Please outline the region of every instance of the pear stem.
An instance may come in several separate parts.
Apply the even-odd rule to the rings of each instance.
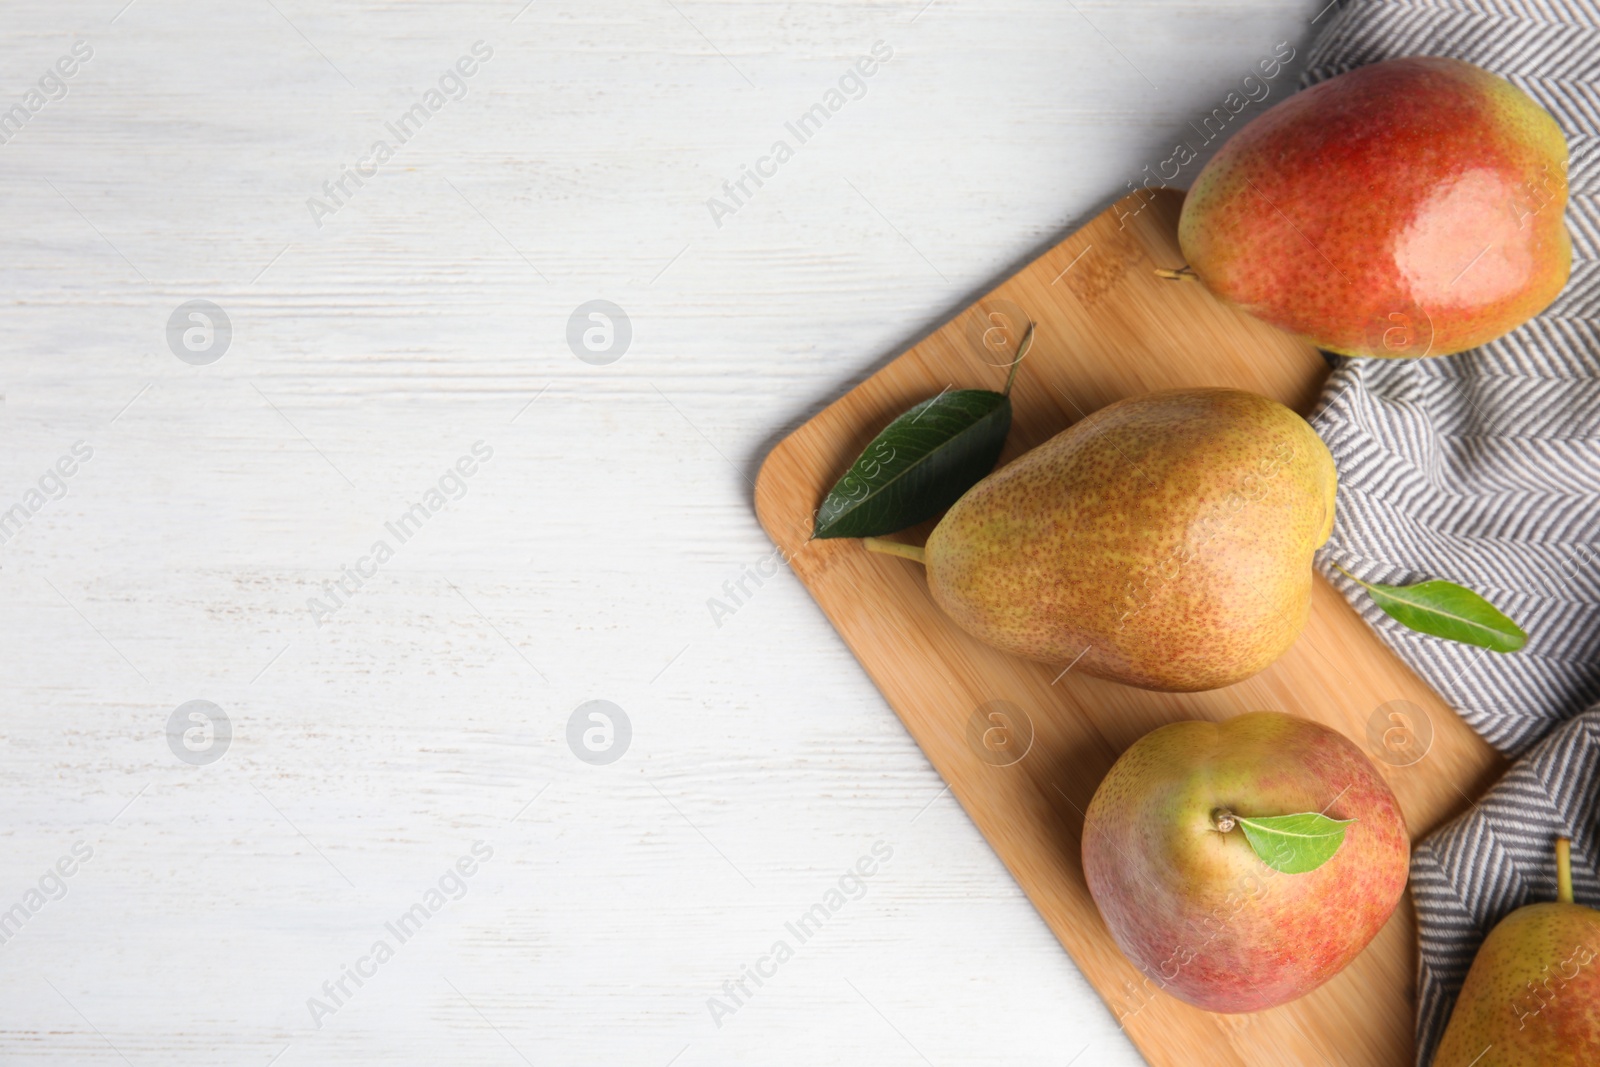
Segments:
[[[1008,398],[1020,364],[1031,348],[1036,324],[1030,320],[1028,327],[1019,345],[1018,351],[1008,374],[1003,393]]]
[[[862,539],[862,543],[867,550],[881,554],[896,556],[914,561],[920,564],[925,564],[925,551],[923,547],[885,540],[874,537],[867,537]]]
[[[1570,853],[1571,840],[1563,837],[1556,840],[1557,884],[1557,899],[1559,903],[1573,904],[1574,900]]]
[[[1218,808],[1213,811],[1211,815],[1212,824],[1217,831],[1225,834],[1235,829],[1237,822],[1233,813],[1225,808]]]
[[[1175,270],[1162,268],[1157,268],[1153,271],[1157,276],[1165,280],[1198,281],[1198,276],[1189,266],[1185,266]]]

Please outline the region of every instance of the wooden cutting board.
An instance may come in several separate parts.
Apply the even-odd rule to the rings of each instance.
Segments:
[[[1310,624],[1291,650],[1261,675],[1225,689],[1190,695],[1145,692],[1012,657],[973,640],[947,621],[931,600],[920,565],[866,552],[857,540],[808,541],[814,510],[860,451],[896,414],[948,387],[999,387],[1027,319],[1036,322],[1035,342],[1012,391],[1016,415],[1001,465],[1117,398],[1170,387],[1231,386],[1259,392],[1307,414],[1328,371],[1324,360],[1308,344],[1223,306],[1197,284],[1162,280],[1152,271],[1182,265],[1175,230],[1183,193],[1160,190],[1129,196],[1051,249],[802,426],[774,449],[761,470],[754,500],[763,525],[981,831],[1148,1060],[1159,1067],[1333,1063],[1364,1067],[1411,1067],[1416,963],[1415,919],[1409,896],[1367,950],[1338,977],[1300,1001],[1251,1016],[1203,1013],[1162,993],[1119,954],[1088,893],[1079,859],[1083,812],[1107,769],[1127,746],[1158,725],[1187,718],[1220,719],[1267,708],[1312,718],[1344,732],[1372,755],[1400,800],[1415,840],[1462,810],[1504,770],[1504,762],[1384,646],[1330,585],[1316,579]],[[921,544],[932,522],[897,538]]]

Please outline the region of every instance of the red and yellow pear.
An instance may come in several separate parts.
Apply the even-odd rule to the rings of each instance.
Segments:
[[[1257,712],[1218,723],[1197,720],[1170,724],[1144,736],[1120,756],[1098,788],[1086,813],[1081,850],[1088,887],[1115,942],[1155,988],[1213,1012],[1253,1012],[1298,998],[1328,981],[1355,958],[1386,922],[1405,890],[1410,840],[1397,800],[1366,756],[1340,733],[1309,720],[1274,712]],[[1312,840],[1324,840],[1321,851],[1301,851]]]
[[[1553,302],[1570,275],[1571,243],[1565,224],[1567,145],[1556,121],[1519,87],[1470,63],[1442,57],[1406,57],[1364,66],[1317,84],[1268,109],[1226,142],[1196,178],[1182,211],[1178,236],[1190,270],[1219,298],[1333,352],[1358,356],[1433,356],[1455,353],[1489,342],[1525,322]]]

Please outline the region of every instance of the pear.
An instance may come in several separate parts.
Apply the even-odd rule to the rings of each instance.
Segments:
[[[1277,712],[1254,712],[1221,722],[1187,721],[1162,726],[1134,743],[1109,770],[1087,808],[1082,839],[1083,868],[1088,888],[1116,944],[1146,975],[1146,988],[1160,990],[1208,1011],[1234,1013],[1264,1010],[1309,993],[1346,967],[1384,926],[1405,891],[1409,865],[1409,834],[1397,799],[1366,755],[1342,734],[1316,722]],[[1307,812],[1349,823],[1331,858],[1292,874],[1266,861],[1237,824],[1249,818]]]
[[[1354,356],[1417,357],[1457,353],[1502,336],[1552,303],[1569,278],[1573,245],[1566,226],[1568,147],[1556,120],[1521,89],[1495,74],[1454,58],[1412,56],[1361,66],[1289,97],[1255,119],[1228,140],[1197,176],[1182,209],[1178,236],[1190,269],[1216,296],[1260,318],[1305,337],[1320,348]]]
[[[1522,906],[1499,922],[1484,941],[1468,973],[1435,1059],[1433,1067],[1592,1067],[1600,1062],[1600,911],[1574,903],[1571,877],[1570,840],[1557,841],[1558,900]]]
[[[922,555],[933,600],[966,632],[1000,649],[1149,690],[1198,691],[1229,685],[1263,670],[1294,642],[1309,615],[1312,555],[1332,532],[1337,474],[1328,448],[1300,416],[1273,400],[1243,391],[1213,388],[1157,392],[1124,400],[1099,410],[975,485],[951,507],[931,534]]]

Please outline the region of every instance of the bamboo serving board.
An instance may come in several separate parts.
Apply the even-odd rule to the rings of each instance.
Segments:
[[[1113,400],[1165,387],[1229,386],[1252,390],[1308,414],[1327,372],[1325,361],[1306,343],[1223,306],[1198,285],[1161,280],[1152,270],[1182,265],[1175,230],[1183,193],[1159,190],[1126,198],[1051,249],[802,426],[773,450],[761,470],[754,498],[759,519],[968,813],[1149,1062],[1160,1067],[1310,1064],[1411,1067],[1416,964],[1415,921],[1409,895],[1368,949],[1339,976],[1309,996],[1270,1011],[1233,1017],[1202,1012],[1162,993],[1118,952],[1089,895],[1079,861],[1083,812],[1102,777],[1123,750],[1157,725],[1189,718],[1223,719],[1251,710],[1278,710],[1315,719],[1345,733],[1372,756],[1399,798],[1415,841],[1460,811],[1504,770],[1504,762],[1389,651],[1330,585],[1317,578],[1310,621],[1296,644],[1277,663],[1247,682],[1199,694],[1154,694],[1011,657],[964,635],[933,604],[918,564],[865,551],[856,539],[809,541],[814,511],[859,452],[896,414],[950,386],[1000,389],[1026,320],[1036,323],[1035,341],[1011,392],[1016,413],[1001,465]],[[921,543],[932,522],[897,538]]]

